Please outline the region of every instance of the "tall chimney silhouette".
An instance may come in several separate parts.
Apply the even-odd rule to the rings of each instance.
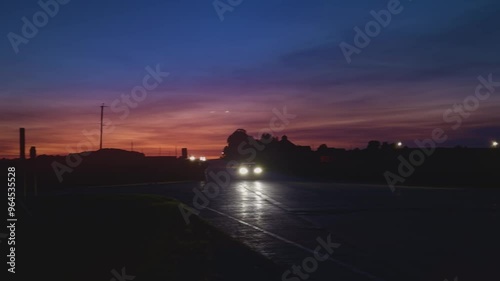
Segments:
[[[20,159],[25,159],[25,128],[20,128]]]

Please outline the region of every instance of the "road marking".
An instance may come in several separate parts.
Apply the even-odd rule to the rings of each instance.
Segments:
[[[233,220],[247,226],[264,233],[274,238],[298,248],[314,255],[314,251],[304,246],[292,241],[273,233],[251,224],[236,218],[229,215],[216,210],[206,206],[206,209]],[[344,267],[348,269],[357,274],[362,275],[372,280],[383,281],[383,280],[353,266],[336,259],[329,257],[328,259],[340,266]]]

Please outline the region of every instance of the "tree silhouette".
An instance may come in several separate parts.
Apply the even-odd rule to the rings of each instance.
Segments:
[[[238,147],[240,143],[247,140],[249,136],[247,134],[246,130],[242,129],[238,129],[230,135],[227,139],[227,143],[229,147]]]
[[[317,151],[319,152],[323,152],[327,150],[328,148],[326,144],[322,144],[318,147]]]
[[[231,159],[238,158],[238,149],[242,143],[247,143],[250,137],[244,129],[238,129],[230,135],[227,139],[227,147],[226,145],[223,152],[224,158],[229,158]]]
[[[367,149],[370,150],[377,150],[379,149],[381,145],[380,141],[372,140],[373,141],[369,141],[368,144]]]

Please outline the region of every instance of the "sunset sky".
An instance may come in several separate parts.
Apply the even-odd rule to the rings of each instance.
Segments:
[[[276,108],[297,116],[276,136],[287,135],[292,142],[303,145],[351,148],[365,147],[369,140],[402,141],[409,146],[414,146],[414,139],[430,138],[433,128],[443,128],[450,138],[443,146],[465,145],[472,147],[487,147],[493,139],[500,139],[500,87],[454,130],[442,117],[446,111],[473,94],[479,83],[477,77],[492,74],[494,81],[500,81],[500,1],[468,1],[442,0],[401,1],[402,13],[392,16],[391,23],[348,63],[339,47],[341,41],[353,45],[356,25],[363,29],[373,18],[369,11],[387,9],[388,0],[279,0],[245,0],[220,20],[211,0],[123,0],[95,1],[71,0],[59,9],[28,43],[19,45],[17,55],[7,35],[11,32],[22,36],[23,16],[32,21],[34,13],[43,9],[34,1],[2,1],[0,13],[2,19],[0,53],[0,157],[13,157],[18,155],[18,128],[26,127],[27,147],[36,146],[39,154],[65,154],[76,151],[78,143],[87,140],[82,132],[99,130],[100,104],[110,105],[142,84],[149,66],[171,73],[123,118],[121,113],[105,108],[105,115],[116,127],[104,136],[104,147],[129,149],[133,140],[135,150],[158,156],[160,147],[163,155],[173,154],[175,147],[187,147],[194,155],[219,156],[229,134],[242,127],[252,135],[269,126]]]

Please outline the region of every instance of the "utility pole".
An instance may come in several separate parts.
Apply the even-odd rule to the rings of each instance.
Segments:
[[[100,106],[101,108],[101,115],[100,132],[100,150],[102,150],[103,131],[103,117],[104,107],[108,107],[104,105],[104,103]]]

